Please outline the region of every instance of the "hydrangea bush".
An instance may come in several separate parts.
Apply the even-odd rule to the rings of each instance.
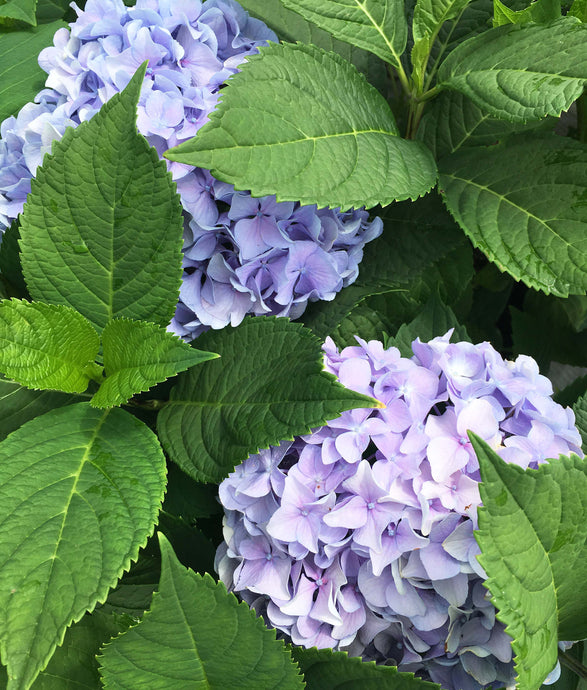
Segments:
[[[248,56],[278,37],[264,23],[249,16],[234,0],[208,0],[204,2],[140,2],[129,8],[121,1],[90,0],[71,27],[57,30],[53,44],[39,54],[39,64],[47,74],[46,87],[14,117],[6,118],[0,129],[0,229],[7,227],[20,213],[30,189],[30,181],[55,139],[60,139],[66,128],[89,120],[112,95],[121,91],[144,60],[149,60],[137,111],[137,127],[161,156],[168,149],[194,136],[217,105],[221,86]],[[259,200],[213,178],[207,171],[177,163],[168,163],[185,211],[183,280],[176,312],[169,329],[189,341],[210,327],[237,326],[247,313],[300,317],[309,301],[332,300],[338,291],[356,280],[364,245],[382,233],[382,221],[378,217],[371,221],[363,209],[344,213],[289,203],[278,204],[273,196]]]
[[[486,576],[476,557],[480,552],[472,533],[477,526],[479,464],[466,431],[471,430],[487,442],[505,461],[534,470],[549,457],[582,452],[573,413],[552,401],[552,387],[529,356],[520,356],[513,362],[504,361],[490,344],[449,343],[450,333],[427,342],[413,341],[413,358],[403,358],[396,346],[385,349],[379,341],[362,341],[339,352],[330,338],[325,345],[325,368],[347,387],[377,399],[384,409],[351,410],[310,434],[250,456],[220,486],[220,499],[226,511],[225,540],[217,556],[220,578],[253,605],[268,621],[299,645],[347,649],[353,655],[420,672],[446,688],[474,689],[514,683],[511,643],[482,584]]]
[[[73,3],[9,0],[0,7],[0,686],[12,690],[63,687],[214,687],[291,690],[373,686],[406,690],[506,688],[579,690],[585,670],[587,547],[587,392],[586,108],[585,3],[517,0],[321,0],[141,0],[133,6],[110,0]]]

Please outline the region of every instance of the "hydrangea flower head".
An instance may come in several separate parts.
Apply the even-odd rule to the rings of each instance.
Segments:
[[[531,469],[560,454],[582,453],[573,413],[552,401],[552,386],[529,357],[520,356],[513,362],[506,361],[488,344],[450,343],[450,333],[426,343],[415,340],[411,359],[403,358],[396,348],[361,340],[339,352],[329,338],[324,345],[325,368],[348,387],[384,402],[385,409],[351,410],[308,435],[252,455],[220,485],[220,498],[225,510],[225,541],[217,552],[217,569],[222,580],[297,645],[340,648],[368,660],[393,664],[438,683],[449,690],[512,686],[514,678],[511,643],[483,585],[484,573],[476,558],[480,551],[473,535],[480,503],[478,463],[466,430],[477,432],[505,460]]]
[[[88,0],[83,11],[74,5],[79,18],[70,27],[57,30],[53,46],[42,50],[38,62],[47,73],[46,88],[14,118],[8,118],[0,127],[0,232],[18,216],[30,190],[30,181],[54,139],[59,139],[67,126],[74,126],[91,118],[110,97],[124,89],[141,63],[149,61],[138,105],[137,127],[159,154],[195,135],[217,104],[223,82],[237,71],[244,59],[277,37],[264,23],[251,17],[235,0],[139,0],[135,6],[127,8],[121,0]],[[382,221],[378,218],[370,222],[364,209],[344,213],[291,203],[278,203],[272,196],[254,200],[248,192],[236,192],[232,186],[216,181],[208,172],[175,162],[168,162],[185,210],[184,269],[180,302],[169,329],[189,341],[205,330],[239,324],[247,313],[300,317],[309,301],[333,299],[336,293],[356,279],[364,245],[382,232]]]

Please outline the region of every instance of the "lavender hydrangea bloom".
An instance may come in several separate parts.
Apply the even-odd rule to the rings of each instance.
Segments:
[[[347,386],[385,402],[386,409],[349,411],[308,435],[251,456],[220,485],[220,499],[225,509],[225,543],[219,547],[216,566],[222,580],[259,611],[267,621],[298,645],[339,648],[369,660],[393,663],[451,689],[472,690],[513,685],[512,645],[483,585],[484,573],[475,556],[480,552],[473,536],[479,504],[479,467],[465,431],[475,429],[506,461],[532,468],[559,454],[582,453],[573,414],[552,401],[552,387],[531,358],[519,356],[514,363],[505,361],[489,344],[450,343],[450,333],[425,344],[416,339],[411,360],[401,357],[399,350],[357,338],[358,345],[338,351],[330,339],[324,344],[325,368]]]
[[[70,28],[56,31],[53,46],[42,50],[38,62],[48,74],[45,89],[17,115],[2,124],[0,144],[0,231],[7,227],[22,209],[34,172],[54,139],[61,137],[65,128],[90,119],[111,96],[123,89],[142,62],[149,62],[138,105],[137,127],[161,156],[168,149],[195,135],[217,105],[222,83],[236,72],[243,60],[269,41],[277,41],[277,36],[260,21],[252,18],[233,0],[139,0],[134,7],[126,7],[121,0],[88,0],[83,11],[74,5],[79,17]],[[183,285],[177,310],[169,329],[189,341],[208,329],[239,324],[247,313],[300,317],[310,300],[332,300],[337,292],[356,279],[364,245],[382,232],[381,218],[370,222],[364,209],[344,213],[291,203],[277,203],[274,197],[254,198],[212,178],[208,172],[179,163],[167,162],[181,198],[185,217]]]

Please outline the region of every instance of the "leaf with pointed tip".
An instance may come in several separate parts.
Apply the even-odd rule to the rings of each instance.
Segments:
[[[108,590],[137,557],[139,549],[151,534],[162,502],[165,485],[165,459],[155,434],[141,422],[123,410],[95,410],[85,402],[52,411],[27,423],[0,443],[0,650],[3,663],[8,667],[9,690],[28,688],[62,641],[66,628],[107,596]]]
[[[465,8],[472,0],[417,0],[414,11],[412,27],[414,41],[416,42],[425,37],[436,37],[440,29],[445,22],[457,18]]]
[[[563,297],[573,294],[584,294],[587,289],[587,207],[585,203],[587,183],[587,149],[575,140],[551,135],[527,135],[508,140],[507,146],[464,148],[441,159],[439,187],[449,210],[472,242],[504,271],[531,287]]]
[[[116,319],[107,324],[102,334],[104,365],[106,377],[90,402],[95,407],[105,408],[123,404],[136,394],[142,392],[188,368],[217,357],[215,353],[203,352],[191,347],[163,328],[152,323],[133,321],[129,319]]]
[[[397,67],[401,66],[401,58],[406,46],[408,31],[403,0],[321,0],[318,4],[313,0],[282,0],[284,5],[333,35],[338,39],[350,43],[375,54],[385,61]]]
[[[255,197],[275,193],[278,199],[345,209],[418,197],[429,191],[436,179],[436,165],[428,149],[422,143],[401,139],[391,110],[383,97],[348,63],[335,53],[327,53],[313,46],[274,44],[250,57],[239,72],[229,80],[218,107],[196,137],[166,152],[165,156],[171,160],[207,168],[218,178],[234,184],[237,189],[250,189]]]
[[[523,122],[549,115],[558,116],[580,96],[587,81],[587,26],[573,17],[564,17],[548,25],[531,23],[522,25],[510,24],[491,29],[466,41],[453,50],[440,67],[438,73],[438,85],[462,92],[492,116],[514,122]]]
[[[0,6],[0,18],[15,19],[13,20],[21,21],[34,26],[37,24],[35,13],[37,4],[37,0],[8,0],[1,5]]]
[[[71,393],[85,392],[90,379],[101,376],[101,369],[94,361],[99,351],[100,341],[98,334],[88,320],[69,307],[23,301],[14,299],[0,302],[0,371],[8,377],[30,388],[37,389],[53,389]]]
[[[358,657],[349,657],[346,652],[334,651],[330,649],[304,648],[291,646],[291,650],[294,660],[298,662],[304,675],[308,690],[349,690],[354,687],[363,690],[441,690],[439,685],[415,677],[413,673],[399,672],[396,667],[375,664],[375,662],[364,662]]]
[[[26,282],[33,299],[72,306],[92,322],[100,332],[112,318],[121,317],[152,321],[165,327],[169,322],[176,306],[181,276],[182,217],[180,200],[165,164],[136,129],[136,107],[144,75],[144,65],[135,74],[123,92],[112,97],[93,118],[74,129],[68,129],[38,170],[21,218],[21,259]]]
[[[81,397],[53,391],[32,390],[13,382],[0,379],[0,442],[10,433],[21,427],[24,423],[53,409],[82,401]]]
[[[480,466],[481,477],[480,490],[483,506],[479,511],[479,529],[475,534],[482,552],[479,560],[487,574],[486,586],[498,611],[497,617],[506,624],[506,632],[511,636],[519,687],[536,690],[556,664],[558,639],[571,640],[587,637],[587,591],[584,586],[587,576],[587,460],[572,456],[549,461],[535,470],[523,470],[518,466],[504,462],[487,444],[469,432]]]
[[[281,318],[260,316],[248,318],[237,328],[206,332],[198,338],[198,344],[205,349],[220,353],[221,359],[182,374],[171,392],[170,401],[159,413],[157,424],[160,439],[170,458],[195,480],[207,482],[218,482],[250,454],[286,439],[305,433],[348,410],[357,407],[376,407],[380,404],[370,398],[346,389],[335,381],[334,377],[323,370],[323,357],[320,340],[307,329]]]
[[[12,115],[15,115],[20,108],[33,99],[36,94],[43,88],[47,74],[38,66],[38,55],[42,49],[52,44],[52,39],[57,29],[68,26],[63,22],[58,21],[23,31],[12,31],[0,35],[0,122]]]
[[[130,677],[134,687],[147,687],[151,690],[183,690],[187,687],[199,690],[215,688],[238,688],[253,690],[301,690],[305,684],[283,641],[277,640],[275,630],[268,630],[254,612],[208,574],[201,576],[185,568],[177,559],[167,539],[159,533],[162,562],[161,577],[158,592],[154,595],[151,608],[139,624],[104,647],[100,660],[104,690],[121,690],[127,686]]]

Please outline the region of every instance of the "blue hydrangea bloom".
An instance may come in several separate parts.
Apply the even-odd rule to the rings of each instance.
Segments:
[[[385,409],[350,410],[308,435],[252,455],[221,484],[218,492],[225,511],[224,542],[218,549],[216,566],[222,580],[297,645],[340,648],[368,660],[391,663],[439,683],[449,690],[512,686],[514,678],[511,643],[483,585],[484,573],[476,558],[480,551],[472,534],[477,525],[479,466],[466,433],[470,428],[487,441],[504,460],[531,469],[560,454],[582,453],[573,413],[552,401],[552,387],[530,357],[520,356],[513,362],[504,361],[490,344],[450,343],[450,333],[426,343],[414,341],[412,359],[403,358],[396,348],[357,338],[358,345],[338,351],[330,339],[325,344],[325,368],[348,387],[384,402]]]
[[[54,139],[59,139],[67,126],[74,126],[92,117],[111,96],[124,88],[138,67],[148,59],[148,67],[138,106],[137,127],[159,154],[195,135],[217,104],[222,83],[235,72],[246,57],[277,37],[264,23],[253,18],[234,0],[139,0],[134,7],[126,7],[121,0],[88,0],[83,11],[74,5],[79,19],[55,33],[54,45],[40,52],[39,63],[48,74],[45,89],[15,117],[9,118],[1,125],[0,154],[0,231],[16,219],[30,190],[30,180]],[[300,317],[309,300],[332,300],[338,291],[356,279],[364,245],[382,232],[382,220],[370,221],[365,210],[342,213],[280,202],[271,197],[256,199],[214,179],[207,172],[182,164],[168,162],[185,210],[184,273],[180,301],[170,329],[188,341],[208,329],[238,324],[247,313]]]

